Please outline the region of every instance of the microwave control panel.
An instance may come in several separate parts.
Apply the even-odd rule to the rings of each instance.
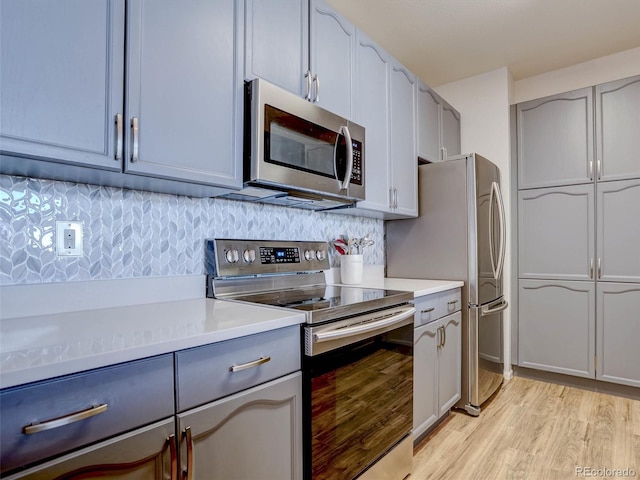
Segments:
[[[358,185],[362,185],[363,174],[362,163],[362,143],[356,140],[352,140],[353,152],[353,166],[351,175],[350,182]]]

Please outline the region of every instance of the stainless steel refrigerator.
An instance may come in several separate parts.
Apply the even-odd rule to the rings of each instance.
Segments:
[[[462,318],[462,396],[457,406],[474,415],[479,415],[481,406],[501,385],[504,371],[502,313],[508,305],[503,296],[503,277],[506,235],[504,210],[500,185],[500,172],[497,166],[479,154],[468,154],[449,158],[447,161],[419,166],[419,218],[386,222],[386,241],[387,277],[464,280]]]

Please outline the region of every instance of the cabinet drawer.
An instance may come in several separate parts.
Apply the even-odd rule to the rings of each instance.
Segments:
[[[160,356],[4,390],[0,394],[0,413],[2,420],[1,438],[0,471],[3,472],[44,459],[149,423],[171,416],[174,410],[173,399],[173,354]],[[44,427],[51,420],[72,415],[102,405],[107,406],[105,411],[68,424],[30,434],[25,433],[24,427],[39,423]]]
[[[414,302],[416,310],[415,323],[414,322],[415,327],[429,323],[436,320],[442,316],[441,304],[439,294],[435,293],[435,294],[428,295],[415,299]]]
[[[301,361],[300,326],[293,326],[263,333],[178,352],[176,360],[177,374],[177,408],[179,412],[208,402],[290,373],[300,369]],[[260,359],[268,359],[268,361],[236,371],[231,370],[231,366],[243,366]]]
[[[443,292],[440,295],[441,308],[444,316],[461,310],[461,289],[455,289]]]

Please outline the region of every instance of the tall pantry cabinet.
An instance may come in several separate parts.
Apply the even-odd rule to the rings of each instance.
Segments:
[[[640,160],[640,76],[517,104],[518,227],[518,366],[526,367],[640,387],[640,352],[633,339],[640,338]]]

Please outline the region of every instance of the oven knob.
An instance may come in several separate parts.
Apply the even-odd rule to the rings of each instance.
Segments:
[[[248,249],[243,251],[243,259],[245,263],[254,263],[256,258],[256,254],[255,250],[251,249]]]
[[[306,250],[304,253],[304,258],[308,261],[314,260],[316,256],[316,252],[313,250]]]
[[[228,263],[237,263],[239,260],[239,253],[237,249],[230,249],[226,251],[225,256]]]
[[[316,252],[316,256],[317,260],[322,261],[326,258],[326,252],[323,250],[319,250]]]

